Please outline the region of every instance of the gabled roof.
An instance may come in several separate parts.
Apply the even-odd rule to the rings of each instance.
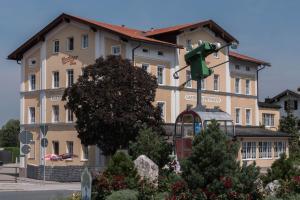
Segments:
[[[180,47],[175,44],[170,43],[145,36],[145,32],[138,30],[121,26],[109,24],[92,20],[87,19],[63,13],[55,19],[40,31],[27,41],[18,48],[8,56],[8,59],[15,60],[20,60],[25,52],[36,44],[40,41],[45,41],[45,35],[51,31],[54,28],[64,21],[68,22],[71,20],[90,26],[93,30],[101,29],[110,32],[118,34],[124,38],[142,42],[146,42],[148,43],[164,45],[172,47]]]
[[[156,37],[160,35],[166,34],[177,33],[177,34],[186,29],[193,29],[201,27],[207,27],[209,28],[216,33],[223,39],[227,42],[234,42],[239,43],[238,40],[231,35],[216,23],[212,20],[205,20],[200,22],[194,23],[190,23],[173,26],[164,28],[156,29],[154,29],[147,31],[145,35],[149,37]]]
[[[275,96],[276,97],[270,98],[270,100],[268,101],[273,102],[274,102],[280,99],[285,96],[289,95],[293,96],[297,98],[300,98],[300,94],[296,92],[292,91],[288,89],[284,91]]]
[[[250,57],[246,55],[241,54],[231,51],[229,51],[229,56],[239,60],[241,60],[254,63],[256,64],[268,66],[270,66],[272,65],[268,62],[261,60],[251,57]]]

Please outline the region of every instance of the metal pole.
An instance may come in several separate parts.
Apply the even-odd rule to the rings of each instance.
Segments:
[[[202,101],[201,86],[201,79],[199,80],[197,80],[197,107],[196,105],[197,109],[201,109],[199,110],[203,109],[202,105]]]
[[[45,145],[43,145],[44,146],[43,149],[44,147],[43,155],[44,163],[43,178],[45,184],[45,177],[46,163],[45,157],[46,149]],[[43,124],[44,128],[44,133],[45,131],[45,124]],[[45,138],[44,134],[43,133],[43,138]],[[43,141],[45,142],[44,139]]]

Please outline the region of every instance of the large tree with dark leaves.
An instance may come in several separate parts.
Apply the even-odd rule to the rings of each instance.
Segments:
[[[62,99],[66,101],[66,108],[72,110],[77,118],[76,127],[82,144],[89,145],[97,145],[101,148],[105,155],[112,155],[118,149],[128,147],[129,141],[134,141],[141,127],[145,124],[161,133],[163,132],[161,115],[160,114],[160,109],[153,105],[155,97],[157,86],[156,78],[140,68],[132,65],[130,61],[117,56],[109,56],[105,59],[101,58],[97,59],[95,64],[86,67],[76,83],[71,87],[66,89]]]

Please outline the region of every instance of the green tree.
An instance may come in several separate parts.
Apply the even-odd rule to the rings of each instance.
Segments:
[[[20,131],[20,124],[19,120],[11,119],[4,125],[3,125],[0,131],[0,146],[3,147],[15,147],[19,146],[19,142],[18,135]]]
[[[96,63],[84,68],[83,75],[79,77],[78,81],[70,87],[66,89],[63,98],[66,102],[66,107],[74,112],[77,119],[75,127],[83,144],[88,145],[93,145],[97,144],[102,150],[105,155],[111,155],[115,153],[117,149],[128,147],[130,141],[134,141],[143,123],[159,132],[163,132],[162,121],[159,108],[154,106],[155,95],[157,87],[156,78],[140,68],[133,66],[129,60],[123,59],[119,56],[108,56],[106,59],[100,58],[96,60]]]
[[[134,159],[135,159],[142,154],[147,156],[161,168],[165,166],[169,161],[170,163],[170,155],[172,152],[172,146],[168,143],[166,141],[161,134],[158,133],[154,131],[150,128],[144,127],[139,131],[139,135],[137,137],[136,142],[131,142],[129,147],[129,151],[133,158]]]
[[[279,130],[283,132],[289,133],[291,136],[289,140],[289,152],[290,152],[289,156],[293,159],[300,159],[300,147],[299,134],[297,124],[298,120],[297,117],[296,117],[291,114],[288,115],[283,117],[280,120]]]

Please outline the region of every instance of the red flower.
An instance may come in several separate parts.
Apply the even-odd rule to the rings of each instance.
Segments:
[[[224,187],[227,189],[232,188],[232,179],[229,177],[220,177],[220,179],[223,183]]]

